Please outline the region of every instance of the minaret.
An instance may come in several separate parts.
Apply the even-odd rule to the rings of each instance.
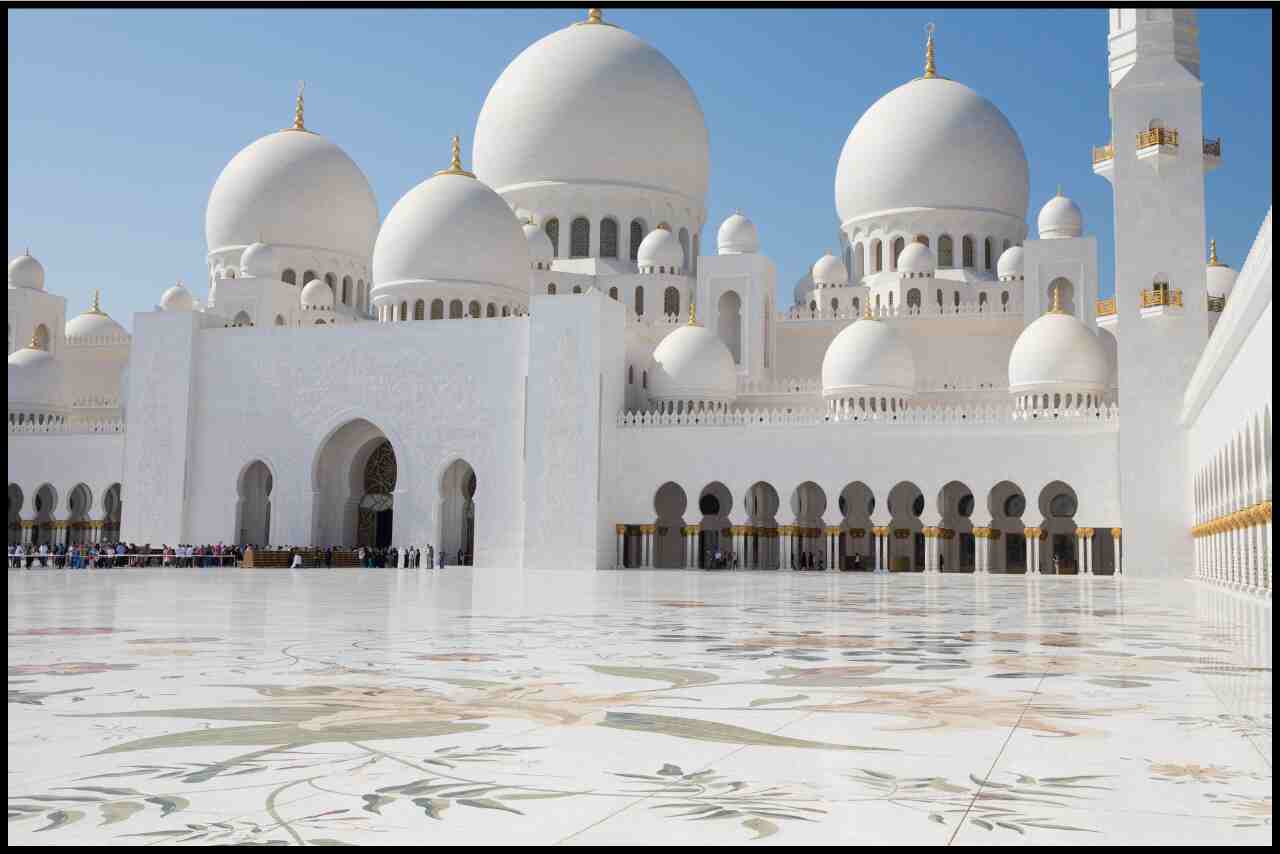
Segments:
[[[1095,171],[1112,181],[1114,200],[1115,271],[1120,419],[1119,458],[1125,571],[1136,574],[1184,577],[1192,572],[1193,543],[1189,529],[1190,516],[1183,429],[1179,424],[1183,395],[1207,338],[1204,176],[1207,168],[1202,123],[1202,98],[1196,20],[1192,9],[1109,9],[1111,162],[1095,163]]]

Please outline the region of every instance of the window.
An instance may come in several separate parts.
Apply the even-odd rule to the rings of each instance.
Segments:
[[[1008,250],[1011,245],[1010,241],[1006,239],[1007,240],[1003,240],[1002,251]]]
[[[907,296],[907,304],[909,308],[919,309],[921,302],[921,292],[917,289],[913,288],[908,291]]]
[[[892,255],[890,260],[891,270],[897,270],[898,259],[905,248],[905,238],[899,237],[893,241],[892,247],[893,247]]]
[[[401,301],[399,308],[399,321],[405,321],[408,319],[408,305],[407,301]]]
[[[838,298],[832,298],[830,302],[830,307],[832,315],[838,314]]]
[[[589,257],[590,227],[589,221],[584,217],[578,217],[572,221],[570,239],[570,258]]]
[[[608,218],[601,220],[600,229],[600,243],[599,256],[613,258],[618,257],[618,225],[615,219]]]
[[[681,228],[678,235],[678,239],[682,249],[683,257],[682,271],[688,271],[690,268],[690,253],[689,233],[687,228]]]
[[[420,299],[415,302],[414,311],[414,320],[425,320],[425,300]]]
[[[916,235],[916,241],[919,242],[926,247],[930,247],[930,241],[928,236],[923,234]]]
[[[875,240],[872,244],[872,273],[878,273],[883,269],[882,264],[882,245],[880,240]]]
[[[486,318],[493,318],[497,316],[496,305],[493,303],[488,303],[486,307]]]
[[[943,293],[941,289],[936,290],[936,297],[937,303],[940,310],[944,304]]]
[[[943,235],[939,237],[938,256],[938,267],[954,268],[954,260],[953,243],[952,238],[948,235]]]
[[[993,262],[992,255],[993,246],[991,238],[989,237],[984,240],[984,268],[991,271]]]
[[[855,297],[852,301],[852,309],[854,314],[858,315],[860,311],[860,299]]]
[[[863,247],[861,243],[856,243],[852,249],[852,266],[853,280],[855,283],[859,282],[864,275],[864,271],[865,263],[863,255]]]
[[[351,291],[352,287],[352,281],[350,276],[345,276],[342,281],[342,303],[345,305],[350,305],[352,297]]]
[[[449,315],[450,319],[461,319],[463,316],[463,303],[458,298],[450,301],[449,310]]]
[[[547,295],[554,295],[557,293],[557,289],[555,283],[550,283],[547,287]]]
[[[468,307],[469,311],[469,316],[472,318],[479,318],[481,315],[481,304],[477,301],[474,300],[470,302]]]
[[[664,313],[667,315],[679,315],[680,311],[680,298],[678,290],[674,287],[667,287],[664,292]]]
[[[629,364],[627,374],[627,384],[634,384],[634,367]]]
[[[647,390],[647,370],[642,372],[642,388]]]
[[[965,235],[962,239],[962,266],[966,268],[971,268],[975,266],[974,259],[974,243],[972,238]]]
[[[369,308],[368,301],[368,290],[366,285],[363,280],[358,280],[357,285],[357,298],[359,306],[367,313]]]
[[[1014,494],[1005,499],[1003,507],[1005,516],[1016,518],[1021,516],[1025,510],[1026,506],[1026,499],[1020,494]]]
[[[634,305],[636,314],[641,317],[644,313],[644,293],[643,286],[637,286],[635,289],[635,300]]]
[[[337,279],[333,273],[326,273],[324,277],[325,282],[332,292],[337,292]]]
[[[431,304],[431,319],[434,320],[443,319],[444,315],[444,304],[442,299],[434,299]]]
[[[293,285],[297,284],[296,272],[292,269],[285,269],[281,275],[281,279],[286,283]]]
[[[979,294],[979,307],[985,307],[988,302],[988,294],[984,292]]]
[[[575,285],[572,289],[572,294],[581,294],[582,290],[581,286]]]
[[[954,304],[957,310],[958,310],[960,303],[960,295],[958,291],[954,291]]]
[[[638,252],[639,246],[645,235],[645,227],[642,220],[636,219],[631,221],[630,230],[630,260],[635,261],[638,259]]]
[[[611,299],[617,301],[618,297],[618,289],[616,286],[610,288],[608,294]]]
[[[1001,295],[1001,300],[1002,310],[1007,310],[1007,306],[1009,301],[1009,293],[1005,290]]]
[[[510,307],[505,305],[502,307],[501,316],[506,317],[510,316]]]
[[[307,270],[303,275],[302,284],[305,286],[309,282],[319,277],[316,272],[311,270]]]
[[[557,218],[550,218],[544,225],[544,230],[551,242],[553,249],[553,257],[559,257],[559,222]]]

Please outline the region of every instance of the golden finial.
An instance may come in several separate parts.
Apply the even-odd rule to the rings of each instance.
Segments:
[[[602,13],[600,8],[589,8],[588,13],[587,23],[596,24],[602,23]]]
[[[1057,186],[1056,195],[1058,197],[1062,197],[1062,188],[1060,182]]]
[[[307,131],[304,125],[304,97],[305,81],[299,81],[299,87],[296,99],[295,114],[293,125],[287,130]]]
[[[100,307],[100,290],[95,289],[93,298],[90,310],[87,312],[88,314],[101,315],[105,314]]]
[[[690,326],[697,326],[696,313],[696,302],[691,296],[690,304],[690,308],[688,324]]]
[[[451,150],[451,161],[450,165],[447,169],[436,172],[435,175],[459,175],[467,177],[475,178],[474,174],[462,168],[460,138],[456,135],[452,137]]]
[[[1210,244],[1210,255],[1208,265],[1212,267],[1223,266],[1227,266],[1219,261],[1216,252],[1216,240],[1211,239]]]
[[[874,319],[872,312],[871,305],[870,301],[868,300],[864,307],[864,311],[862,317],[864,319]]]
[[[1061,304],[1061,286],[1054,286],[1052,290],[1052,303],[1047,313],[1060,314],[1068,314]]]
[[[37,337],[37,334],[34,330],[33,332],[30,344],[30,349],[38,350],[42,350],[44,349]]]
[[[935,50],[933,34],[935,28],[933,23],[929,23],[926,28],[927,34],[926,53],[925,68],[923,76],[925,79],[937,77],[935,61]]]

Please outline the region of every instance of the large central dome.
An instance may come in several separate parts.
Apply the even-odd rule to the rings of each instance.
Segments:
[[[870,107],[854,126],[841,153],[835,181],[836,207],[842,224],[905,208],[938,208],[996,212],[1024,221],[1028,203],[1028,167],[1021,142],[1001,110],[965,85],[939,77],[921,77],[891,91]]]
[[[582,22],[548,35],[524,50],[503,72],[489,92],[477,121],[472,158],[477,176],[500,193],[538,182],[609,184],[656,190],[684,196],[701,206],[708,186],[709,144],[703,113],[686,79],[658,50],[623,29],[604,23]]]

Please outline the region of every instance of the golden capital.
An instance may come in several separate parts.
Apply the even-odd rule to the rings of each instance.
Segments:
[[[1122,528],[1118,527],[1113,527],[1111,530],[1112,537],[1116,539],[1120,539],[1122,535]]]
[[[616,533],[623,536],[626,532],[627,525],[619,523],[615,525],[615,529]]]

